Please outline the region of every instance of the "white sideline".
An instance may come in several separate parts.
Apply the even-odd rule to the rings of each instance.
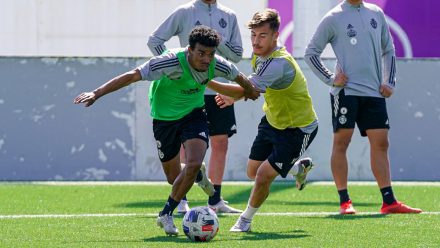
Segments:
[[[163,185],[170,185],[165,181],[0,181],[0,185],[45,185],[62,186],[101,185],[105,186],[132,185],[150,185],[154,186]],[[393,181],[392,185],[399,186],[440,186],[440,181]],[[254,181],[225,181],[221,184],[226,185],[253,185]],[[349,181],[349,185],[377,185],[376,181]],[[311,181],[307,184],[312,185],[334,185],[334,181]],[[291,182],[291,180],[280,180],[273,183],[287,183]]]
[[[156,217],[158,213],[149,213],[145,214],[133,213],[111,213],[107,214],[35,214],[13,215],[0,215],[0,219],[29,219],[52,218],[89,218],[112,217]],[[299,217],[318,216],[330,216],[339,215],[339,212],[268,212],[264,213],[257,213],[257,215],[262,216],[295,216]],[[357,214],[353,216],[358,216],[379,215],[379,212],[362,212]],[[421,215],[440,215],[440,212],[422,212]],[[237,214],[221,214],[224,215],[239,215]]]

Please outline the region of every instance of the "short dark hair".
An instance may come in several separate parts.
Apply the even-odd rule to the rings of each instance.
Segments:
[[[253,18],[249,21],[247,25],[249,29],[250,29],[264,25],[265,23],[269,23],[270,28],[274,31],[278,31],[279,30],[280,22],[280,17],[278,11],[274,9],[266,8],[266,9],[256,12],[253,16]]]
[[[201,25],[194,27],[191,32],[189,36],[189,45],[191,49],[195,49],[194,48],[197,42],[198,43],[204,46],[209,47],[216,47],[219,45],[220,41],[220,36],[217,31],[209,27]]]

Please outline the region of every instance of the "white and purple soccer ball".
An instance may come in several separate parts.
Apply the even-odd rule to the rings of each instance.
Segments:
[[[198,242],[205,242],[209,241],[214,238],[217,233],[219,229],[219,224],[218,219],[216,214],[213,210],[206,206],[201,206],[199,207],[195,207],[193,208],[185,214],[182,222],[183,230],[185,234],[191,241]]]

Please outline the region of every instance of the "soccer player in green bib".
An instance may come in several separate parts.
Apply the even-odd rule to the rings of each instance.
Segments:
[[[204,105],[204,90],[208,87],[220,93],[235,97],[239,97],[244,94],[246,98],[254,100],[258,98],[259,92],[250,82],[247,78],[238,71],[237,67],[220,56],[214,54],[221,38],[216,31],[206,26],[198,26],[191,31],[189,38],[189,47],[171,51],[163,55],[154,57],[135,69],[120,75],[112,79],[91,92],[80,93],[73,102],[77,104],[84,103],[86,107],[90,106],[100,97],[141,80],[153,81],[149,91],[149,99],[151,107],[151,115],[153,119],[153,132],[156,140],[158,152],[168,182],[173,185],[171,193],[163,209],[157,219],[157,225],[164,229],[166,235],[177,235],[178,231],[173,220],[173,211],[195,182],[210,196],[214,194],[214,188],[201,167],[208,145],[208,129]],[[185,168],[181,169],[179,153],[181,143],[185,148],[187,161]],[[236,82],[240,85],[219,83],[211,80],[216,77],[222,77]]]
[[[262,118],[258,128],[258,133],[253,143],[249,157],[247,168],[248,177],[255,180],[246,209],[240,216],[235,224],[229,231],[234,232],[249,232],[251,228],[251,222],[255,214],[268,196],[271,184],[278,175],[284,178],[290,173],[296,177],[296,186],[300,191],[305,187],[306,177],[313,165],[310,158],[300,158],[316,136],[318,128],[318,122],[308,90],[306,80],[297,63],[284,47],[278,46],[280,19],[278,12],[272,9],[266,9],[256,13],[248,24],[251,31],[251,37],[253,49],[253,56],[252,60],[253,72],[249,77],[252,84],[262,92],[265,100],[263,110],[265,114]],[[232,101],[219,94],[216,102],[222,107],[227,105]]]

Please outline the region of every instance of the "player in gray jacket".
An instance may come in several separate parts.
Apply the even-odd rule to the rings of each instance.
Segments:
[[[184,47],[188,46],[188,37],[190,32],[195,26],[202,25],[208,26],[216,30],[221,35],[221,40],[216,52],[221,56],[231,61],[236,63],[241,60],[243,51],[240,31],[238,27],[236,15],[233,11],[214,0],[194,0],[177,8],[151,35],[148,41],[148,45],[153,54],[156,55],[163,54],[167,49],[164,43],[174,36],[178,36],[181,46]],[[236,123],[233,105],[220,110],[214,99],[216,92],[208,89],[205,92],[205,105],[208,121],[210,140],[211,152],[208,175],[214,186],[216,193],[208,199],[208,205],[217,212],[238,213],[242,211],[229,206],[221,197],[221,187],[226,161],[226,157],[228,146],[228,138],[236,133]],[[186,197],[185,197],[178,206],[178,213],[184,213],[189,210]],[[229,82],[223,78],[215,78],[218,82]],[[182,152],[181,157],[181,161],[186,161]],[[225,66],[224,70],[226,73],[227,69]]]
[[[305,59],[315,75],[331,88],[332,119],[334,135],[331,166],[334,179],[340,198],[340,214],[352,214],[356,212],[347,191],[348,167],[346,152],[351,140],[356,123],[362,136],[368,136],[370,146],[371,168],[382,194],[383,202],[380,212],[384,214],[397,213],[421,213],[420,209],[412,208],[396,200],[391,185],[390,168],[388,156],[389,143],[388,138],[389,123],[385,99],[391,96],[394,90],[396,78],[395,50],[390,31],[383,12],[378,6],[359,0],[345,0],[326,14],[319,25],[306,50]],[[331,72],[323,63],[320,56],[328,42],[330,43],[336,55],[337,61],[335,72]]]

